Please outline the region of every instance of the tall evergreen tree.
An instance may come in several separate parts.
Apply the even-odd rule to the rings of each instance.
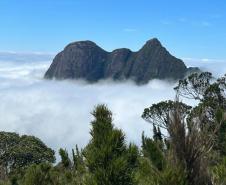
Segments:
[[[162,147],[159,140],[152,139],[144,136],[144,133],[142,133],[142,152],[145,158],[146,156],[158,170],[162,170],[165,164],[165,161],[162,149]]]
[[[64,168],[69,168],[71,163],[70,158],[69,160],[68,152],[67,152],[65,148],[65,150],[61,148],[59,151],[59,154],[61,158],[61,164],[62,164]]]
[[[134,184],[133,179],[133,171],[135,164],[136,166],[137,152],[138,151],[135,146],[130,145],[128,148],[125,142],[125,136],[121,130],[114,128],[112,121],[112,114],[110,110],[104,105],[98,105],[93,112],[94,119],[91,124],[92,124],[92,128],[90,133],[92,138],[90,142],[84,151],[84,156],[85,156],[88,168],[91,174],[91,181],[87,184],[108,185],[114,185],[118,184],[123,185],[130,185]]]

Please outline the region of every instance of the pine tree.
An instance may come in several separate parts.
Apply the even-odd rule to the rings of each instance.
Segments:
[[[146,156],[158,170],[162,170],[165,164],[165,161],[163,153],[160,145],[159,146],[159,141],[156,141],[150,138],[144,136],[144,133],[142,133],[142,152],[145,158]]]
[[[104,105],[99,105],[93,112],[94,119],[92,122],[92,128],[90,133],[92,138],[90,142],[86,148],[85,147],[84,153],[88,167],[88,168],[91,173],[91,182],[88,184],[109,185],[113,185],[117,184],[124,185],[129,185],[133,184],[133,171],[136,161],[138,153],[134,146],[127,147],[125,143],[125,137],[122,131],[113,127],[112,120],[112,114],[110,110]]]
[[[69,168],[71,163],[70,158],[69,160],[68,152],[65,150],[61,148],[59,151],[60,156],[61,158],[61,162],[64,168]]]
[[[72,150],[73,164],[73,166],[75,170],[80,170],[78,169],[82,167],[83,165],[84,167],[83,155],[82,157],[82,152],[80,152],[77,145],[76,144],[75,152],[73,148]]]

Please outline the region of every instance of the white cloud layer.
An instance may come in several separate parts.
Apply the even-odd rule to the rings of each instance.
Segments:
[[[219,77],[224,75],[226,72],[226,59],[209,59],[205,58],[201,59],[193,58],[183,58],[183,59],[185,63],[188,67],[198,67],[203,71],[208,71],[212,72],[215,77]]]
[[[115,125],[120,128],[126,133],[127,141],[140,144],[142,131],[149,135],[151,134],[152,126],[145,122],[140,117],[144,108],[162,100],[174,99],[174,93],[173,88],[176,84],[158,80],[152,80],[149,84],[142,86],[135,86],[132,82],[120,83],[114,83],[110,81],[103,81],[96,84],[87,84],[82,81],[47,81],[42,79],[44,73],[50,64],[50,61],[34,61],[26,59],[25,61],[0,61],[0,130],[18,132],[16,133],[34,135],[42,139],[48,145],[56,150],[62,147],[69,150],[77,144],[82,147],[89,141],[90,122],[93,118],[90,114],[95,105],[102,103],[107,104],[113,113]],[[220,66],[214,70],[217,74],[217,70],[226,72],[226,63],[222,62]],[[187,60],[187,64],[198,66],[202,66],[205,62],[191,62],[191,60]],[[213,70],[212,63],[207,62],[204,66],[208,69]]]

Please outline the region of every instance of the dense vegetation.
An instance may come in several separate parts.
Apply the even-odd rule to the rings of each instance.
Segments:
[[[32,136],[20,136],[14,133],[0,132],[0,184],[27,185],[226,185],[226,99],[225,95],[226,87],[226,76],[218,79],[214,79],[211,73],[205,72],[199,74],[193,74],[183,80],[181,80],[175,88],[176,94],[176,101],[169,100],[160,102],[145,109],[141,117],[153,126],[153,136],[150,138],[143,133],[141,137],[142,143],[141,149],[133,144],[126,143],[123,131],[114,127],[113,122],[112,114],[106,105],[97,105],[92,113],[94,120],[91,122],[92,128],[90,132],[91,138],[87,146],[83,149],[79,150],[77,144],[70,154],[65,149],[60,149],[59,154],[62,160],[56,165],[55,160],[54,151],[47,147],[42,141]],[[197,106],[192,107],[179,101],[182,97],[197,100]]]

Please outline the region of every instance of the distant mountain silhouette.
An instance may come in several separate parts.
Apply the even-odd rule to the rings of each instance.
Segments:
[[[45,79],[84,79],[90,82],[96,82],[99,80],[109,78],[115,80],[123,80],[130,79],[135,81],[136,83],[141,84],[147,83],[150,79],[180,79],[184,77],[186,73],[195,69],[187,68],[183,61],[171,55],[162,45],[158,39],[154,38],[146,42],[146,43],[139,51],[135,52],[125,48],[113,50],[111,53],[104,50],[91,41],[85,41],[75,42],[67,45],[63,51],[57,54],[48,70],[45,74]]]

